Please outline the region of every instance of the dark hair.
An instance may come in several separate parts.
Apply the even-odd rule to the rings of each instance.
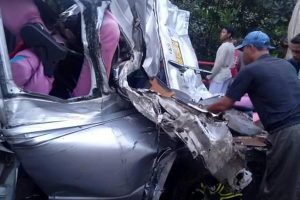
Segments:
[[[286,35],[284,36],[280,39],[280,46],[283,48],[288,48],[288,39]]]
[[[230,35],[231,33],[231,38],[233,38],[235,34],[234,28],[233,27],[229,27],[226,26],[221,29],[225,29]]]
[[[300,44],[300,33],[298,34],[294,37],[291,39],[291,43],[296,44]]]
[[[261,46],[253,45],[256,49],[260,51],[268,49],[267,47]]]

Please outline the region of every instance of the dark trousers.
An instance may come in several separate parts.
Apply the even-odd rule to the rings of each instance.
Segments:
[[[260,200],[300,200],[300,124],[298,124],[272,133],[268,138],[269,142],[271,143],[271,147],[267,154],[267,159],[266,170],[263,181],[261,187]]]

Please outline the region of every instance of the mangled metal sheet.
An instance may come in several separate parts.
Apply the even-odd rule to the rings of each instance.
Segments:
[[[227,126],[227,122],[208,116],[208,113],[198,107],[193,107],[183,103],[173,98],[165,98],[154,92],[147,90],[137,90],[130,87],[127,81],[127,76],[138,67],[142,65],[141,61],[139,56],[132,56],[130,60],[124,63],[119,75],[119,85],[127,94],[129,98],[138,111],[162,128],[171,138],[179,137],[188,147],[194,158],[200,158],[204,160],[206,166],[215,177],[222,181],[227,181],[232,187],[237,188],[235,184],[236,182],[235,177],[238,172],[244,168],[244,161],[232,144],[233,141],[232,136]],[[191,93],[196,91],[201,92],[199,88],[195,89],[195,85],[191,85],[187,84],[186,75],[182,77],[177,69],[172,69],[172,66],[166,66],[169,75],[168,80],[172,81],[173,88],[176,88],[182,91],[189,91],[186,93],[195,98],[196,96]],[[163,17],[161,13],[169,13],[165,10],[176,8],[166,1],[156,1],[160,15],[157,15],[161,24],[160,29],[163,24],[168,25],[167,21],[168,17]],[[154,44],[157,46],[172,45],[172,40],[169,36],[173,34],[168,29],[160,33],[161,44]],[[176,59],[172,49],[169,53],[164,53],[165,61],[171,58]],[[183,42],[179,44],[190,53],[191,45]],[[189,60],[190,63],[184,63],[190,65],[196,65],[196,58],[192,56]],[[133,49],[134,55],[141,55],[134,49],[141,49],[136,42]],[[138,35],[133,30],[130,41],[133,41]],[[183,23],[179,21],[187,18],[177,18],[173,14],[172,19],[178,20],[177,23]],[[179,38],[174,35],[173,40],[179,42]],[[130,37],[130,30],[124,34]],[[195,74],[190,74],[191,77],[197,79]],[[178,31],[174,28],[173,33]],[[125,12],[130,12],[127,8]],[[167,44],[166,40],[170,41]],[[117,2],[115,6],[118,7]]]
[[[158,74],[160,66],[160,45],[154,45],[160,43],[158,34],[157,29],[157,24],[155,14],[153,10],[154,8],[154,0],[140,1],[127,1],[117,0],[111,2],[110,8],[112,13],[117,19],[124,35],[129,42],[129,44],[132,48],[136,50],[134,57],[139,57],[139,59],[142,59],[142,53],[145,48],[145,57],[144,61],[142,65],[145,71],[149,77],[154,77]],[[137,63],[134,69],[140,68],[141,63]]]
[[[213,175],[221,181],[227,181],[234,188],[235,176],[240,170],[244,168],[244,161],[240,156],[237,149],[234,149],[232,136],[226,125],[227,123],[211,117],[207,117],[207,113],[204,113],[190,107],[182,104],[171,98],[164,98],[155,93],[143,91],[135,91],[129,88],[125,88],[129,97],[135,106],[141,113],[161,127],[164,131],[172,137],[179,137],[187,146],[194,157],[195,158],[202,158],[204,161],[206,166]]]
[[[155,0],[131,0],[127,1],[130,6],[132,13],[135,17],[140,25],[140,29],[142,30],[146,49],[145,55],[145,59],[142,65],[146,72],[149,77],[154,77],[158,74],[160,66],[160,60],[161,54],[160,56],[161,49],[160,51],[160,46],[154,44],[159,44],[160,42],[157,30],[158,30],[158,25],[156,19],[156,13],[154,12],[155,6]]]
[[[132,45],[136,48],[138,46],[132,41],[138,37],[143,37],[146,47],[145,60],[141,64],[149,77],[155,77],[160,70],[164,70],[166,77],[168,86],[172,89],[183,91],[195,101],[199,101],[200,98],[207,98],[211,96],[204,85],[201,80],[201,76],[195,74],[193,70],[189,69],[184,72],[181,71],[169,64],[168,61],[174,61],[179,64],[187,65],[198,69],[197,59],[188,35],[189,12],[181,10],[166,0],[158,1],[151,0],[145,1],[112,1],[110,8],[115,17],[117,18],[124,33],[131,45]],[[143,34],[138,36],[136,34],[132,36],[132,24],[138,25]],[[160,65],[164,62],[164,68]],[[142,45],[139,49],[143,49]],[[135,66],[138,68],[141,66]]]
[[[176,89],[182,91],[186,93],[196,102],[200,100],[200,98],[207,98],[211,96],[202,82],[201,76],[195,74],[193,70],[189,69],[184,72],[183,73],[173,66],[167,62],[170,61],[174,61],[179,64],[184,65],[190,66],[194,68],[198,68],[198,62],[195,53],[188,35],[189,19],[190,13],[187,11],[181,10],[167,0],[156,1],[156,10],[158,19],[159,29],[159,33],[161,40],[161,44],[163,51],[163,56],[168,84],[171,89]]]
[[[124,36],[128,41],[128,43],[132,49],[134,48],[133,33],[132,34],[133,28],[132,30],[133,19],[134,21],[133,17],[129,3],[127,1],[123,1],[119,0],[120,1],[113,1],[110,6],[111,11],[114,16],[118,21],[120,28],[121,29]]]
[[[100,1],[100,2],[96,1],[86,0],[75,0],[76,3],[81,13],[81,29],[82,41],[84,49],[84,53],[89,64],[95,68],[97,68],[100,70],[95,70],[96,76],[97,81],[94,81],[101,90],[97,92],[100,94],[102,93],[107,94],[109,93],[108,77],[107,77],[105,68],[101,54],[99,45],[99,43],[101,47],[100,38],[100,28],[103,21],[104,15],[105,10],[110,3],[105,1],[104,2]],[[96,92],[98,91],[93,91]]]
[[[263,129],[262,128],[255,125],[247,114],[232,109],[225,112],[224,117],[228,122],[228,127],[229,127],[234,131],[242,135],[253,136],[263,133]]]

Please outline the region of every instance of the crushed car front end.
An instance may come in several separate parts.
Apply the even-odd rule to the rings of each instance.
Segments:
[[[91,69],[92,86],[88,95],[64,99],[54,96],[27,91],[15,85],[7,52],[7,44],[2,23],[0,32],[1,40],[1,118],[3,145],[2,154],[13,158],[9,175],[1,184],[9,181],[3,199],[12,199],[18,186],[17,181],[22,181],[22,176],[18,169],[24,169],[24,173],[36,184],[49,199],[104,199],[108,200],[119,199],[148,199],[159,200],[166,189],[166,182],[176,176],[171,173],[176,163],[181,167],[192,167],[194,173],[203,176],[210,175],[238,191],[244,187],[236,177],[246,166],[245,156],[241,153],[248,147],[236,146],[226,121],[205,111],[200,100],[211,97],[198,75],[191,69],[181,70],[173,66],[170,61],[197,68],[197,60],[188,36],[188,23],[189,13],[179,9],[167,0],[129,1],[118,0],[114,1],[76,0],[60,16],[63,21],[75,15],[79,16],[82,51]],[[99,32],[107,8],[113,15],[119,24],[122,42],[116,52],[111,74],[107,76],[101,51],[99,43]],[[44,2],[52,9],[60,6],[64,1],[49,1]],[[37,198],[34,192],[26,194],[24,198]],[[131,75],[140,70],[143,76],[137,77]],[[146,87],[140,87],[139,82],[147,82]],[[8,164],[1,162],[4,168]]]

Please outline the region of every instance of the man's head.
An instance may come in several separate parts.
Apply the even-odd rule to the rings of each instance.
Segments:
[[[234,34],[234,29],[230,27],[223,27],[220,34],[220,39],[223,43],[224,42],[228,40],[233,38]]]
[[[261,55],[270,53],[269,52],[269,49],[273,49],[275,48],[270,45],[270,39],[268,35],[260,31],[255,31],[248,33],[246,37],[244,39],[241,45],[237,46],[236,49],[240,49],[243,50],[243,57],[245,64],[249,64],[259,58]]]
[[[298,34],[293,38],[292,39],[289,44],[289,47],[292,53],[294,59],[298,62],[300,62],[300,33]]]

